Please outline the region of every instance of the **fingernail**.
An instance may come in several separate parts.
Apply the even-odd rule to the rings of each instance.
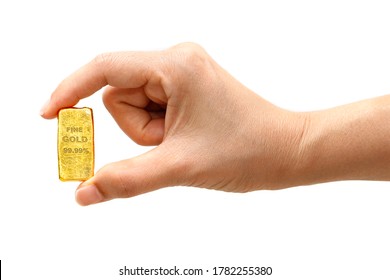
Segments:
[[[82,206],[84,206],[97,203],[102,201],[103,197],[99,190],[93,185],[88,185],[77,190],[76,193],[76,201]]]
[[[40,111],[40,115],[43,116],[49,103],[50,99],[49,100],[48,99],[42,107]]]

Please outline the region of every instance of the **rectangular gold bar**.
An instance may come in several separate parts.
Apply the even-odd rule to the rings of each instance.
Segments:
[[[84,107],[85,108],[68,108],[60,110],[58,114],[58,157],[59,179],[63,181],[75,180],[83,182],[94,175],[94,135],[93,116],[92,109]]]

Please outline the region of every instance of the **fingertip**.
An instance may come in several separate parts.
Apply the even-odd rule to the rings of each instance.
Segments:
[[[50,100],[47,100],[40,110],[40,116],[45,119],[52,119],[56,117],[57,117],[58,109],[54,108],[56,107],[56,104],[52,101],[54,100],[48,99]]]
[[[50,102],[50,99],[48,99],[41,108],[39,114],[40,112],[40,116],[44,118],[46,118],[46,114],[47,108]]]
[[[103,201],[103,196],[96,186],[94,185],[88,185],[86,186],[82,186],[77,189],[75,194],[75,198],[78,204],[82,206],[85,206],[98,203]]]

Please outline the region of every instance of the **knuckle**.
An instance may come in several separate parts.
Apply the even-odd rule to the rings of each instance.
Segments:
[[[113,53],[107,52],[106,53],[102,53],[98,55],[94,58],[92,62],[98,67],[107,67],[113,63],[114,57]]]
[[[175,48],[173,49],[180,50],[184,53],[190,56],[195,56],[206,53],[205,52],[205,50],[198,44],[190,42],[184,42],[186,43],[181,43],[173,47]]]
[[[135,196],[137,193],[136,188],[137,190],[137,183],[132,176],[129,176],[127,171],[122,168],[118,170],[117,170],[116,174],[117,178],[117,186],[119,193],[118,197],[121,197],[126,198]]]
[[[110,107],[110,105],[112,105],[114,103],[115,99],[115,94],[110,90],[107,89],[103,92],[102,97],[103,103],[104,103],[106,107]]]
[[[113,163],[105,166],[99,171],[100,175],[104,178],[108,178],[109,182],[105,182],[109,188],[109,189],[105,191],[110,193],[104,194],[106,197],[115,198],[124,198],[131,197],[136,195],[135,187],[136,185],[134,181],[135,180],[131,180],[131,176],[128,175],[128,170],[124,167],[117,163]]]
[[[209,58],[206,52],[200,45],[193,43],[181,43],[181,44],[174,46],[171,50],[178,59],[179,68],[183,70],[187,73],[200,73],[205,70],[209,62]]]
[[[137,129],[132,132],[130,136],[134,142],[138,144],[139,145],[145,146],[156,145],[160,144],[162,139],[155,137],[155,136],[148,125],[145,125],[147,126],[137,128]]]
[[[166,60],[165,69],[168,79],[165,80],[165,87],[170,94],[174,93],[180,96],[186,92],[193,92],[190,88],[198,84],[202,81],[207,81],[211,80],[215,72],[215,64],[210,57],[202,47],[194,43],[182,43],[167,50],[169,59]]]
[[[136,144],[144,146],[148,144],[148,140],[147,135],[144,131],[145,130],[141,129],[136,131],[130,135],[129,136]]]
[[[202,66],[206,59],[206,54],[204,50],[199,46],[194,44],[186,44],[182,49],[182,53],[185,59],[185,61],[189,63],[192,67],[197,66]]]
[[[145,129],[143,129],[139,134],[136,140],[136,143],[140,145],[147,145],[149,141],[148,142],[149,138],[148,136],[149,136],[145,131]]]
[[[134,142],[139,145],[145,146],[146,144],[146,140],[145,142],[146,137],[145,137],[144,133],[141,133],[141,135],[137,134],[131,136],[133,137],[131,137]]]

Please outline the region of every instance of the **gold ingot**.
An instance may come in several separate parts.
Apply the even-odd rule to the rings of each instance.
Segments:
[[[92,109],[84,107],[85,108],[71,108],[61,109],[58,114],[58,157],[59,179],[63,181],[69,181],[71,180],[82,181],[86,180],[94,175],[94,137],[93,116]]]

